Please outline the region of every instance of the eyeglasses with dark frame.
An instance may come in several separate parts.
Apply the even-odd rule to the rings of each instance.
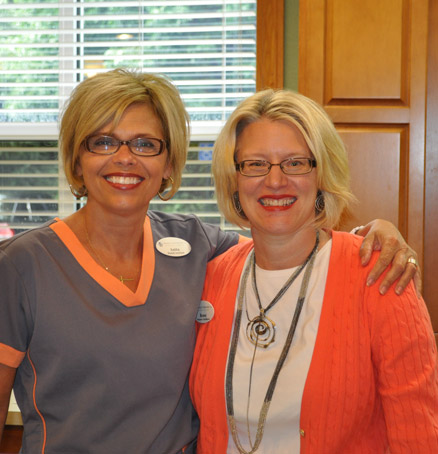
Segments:
[[[146,137],[139,137],[134,139],[123,141],[111,136],[99,135],[95,135],[86,138],[85,142],[86,148],[89,152],[97,154],[106,155],[114,154],[119,150],[122,145],[127,145],[130,151],[134,154],[138,156],[152,157],[161,154],[167,145],[166,141],[162,139]]]
[[[263,160],[245,160],[235,164],[236,168],[242,175],[250,177],[255,177],[268,175],[273,166],[279,166],[285,175],[303,175],[311,172],[313,168],[317,166],[316,159],[296,157],[293,158],[288,158],[277,164],[270,163],[269,161]]]

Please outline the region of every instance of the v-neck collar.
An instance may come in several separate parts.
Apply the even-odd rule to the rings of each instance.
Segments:
[[[144,224],[143,239],[143,250],[141,270],[139,283],[135,292],[134,292],[126,286],[118,279],[100,266],[91,256],[70,228],[64,221],[57,219],[50,227],[60,239],[85,271],[102,287],[124,305],[128,307],[132,307],[145,304],[151,287],[154,274],[155,264],[155,254],[152,231],[149,217],[146,217]]]

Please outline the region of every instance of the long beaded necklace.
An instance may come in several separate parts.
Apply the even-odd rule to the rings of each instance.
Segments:
[[[306,267],[299,293],[296,307],[286,340],[269,384],[259,416],[255,441],[253,445],[249,432],[248,407],[247,408],[247,419],[248,439],[251,449],[250,451],[246,451],[240,442],[238,434],[234,415],[233,394],[233,373],[242,315],[242,308],[246,290],[247,282],[250,271],[253,267],[254,257],[254,251],[252,251],[250,258],[250,262],[245,269],[243,275],[238,298],[238,302],[229,356],[226,377],[226,394],[227,414],[233,440],[236,446],[241,454],[253,454],[259,447],[263,437],[265,424],[269,408],[279,375],[285,361],[291,345],[301,311],[303,306],[319,243],[319,231],[317,231],[315,245],[311,252],[302,266],[294,272],[274,299],[275,303],[284,295],[283,289],[287,286],[286,290],[291,286],[291,279],[295,280],[301,270]],[[252,373],[255,356],[255,352],[257,348],[257,330],[254,328],[256,339],[255,343],[250,339],[251,342],[255,344],[254,353],[251,364],[251,369],[248,398],[248,405],[250,399]],[[265,312],[273,306],[272,301],[263,312]],[[257,292],[257,298],[260,310],[261,306]],[[276,297],[281,293],[280,298]]]
[[[92,251],[99,261],[101,265],[105,270],[114,275],[110,270],[108,266],[105,265],[105,264],[98,253],[94,248],[91,242],[88,231],[86,222],[84,217],[84,224],[86,236],[87,241]],[[121,274],[118,278],[123,285],[126,281],[132,281],[135,279],[133,278],[124,278]]]

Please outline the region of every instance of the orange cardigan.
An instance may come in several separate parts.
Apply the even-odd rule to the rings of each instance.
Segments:
[[[359,252],[362,239],[346,233],[332,232],[333,241],[328,274],[317,338],[303,394],[300,420],[301,454],[350,454],[363,453],[376,454],[388,452],[399,453],[438,454],[438,379],[436,346],[429,316],[424,301],[417,298],[412,284],[398,297],[391,288],[385,297],[379,294],[377,285],[366,287],[366,276],[377,257],[377,253],[368,267],[361,267]],[[190,380],[191,396],[201,421],[197,454],[225,454],[229,440],[224,391],[225,372],[234,313],[234,305],[241,274],[245,260],[252,246],[250,242],[238,245],[209,263],[203,298],[215,306],[214,320],[198,327],[198,336]]]

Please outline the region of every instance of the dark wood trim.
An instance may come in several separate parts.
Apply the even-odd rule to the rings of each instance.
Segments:
[[[283,88],[284,84],[284,0],[257,0],[257,44],[256,67],[256,89],[259,90],[267,88]]]

